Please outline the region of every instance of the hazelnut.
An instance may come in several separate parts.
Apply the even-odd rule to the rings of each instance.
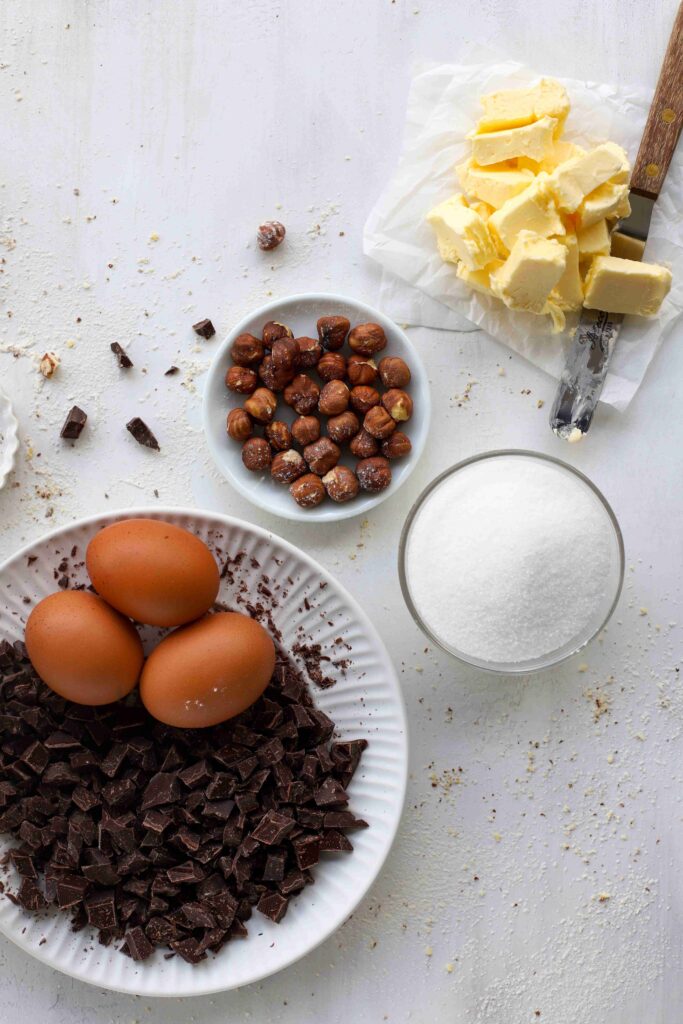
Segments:
[[[404,422],[410,419],[413,411],[413,403],[411,398],[405,391],[398,389],[391,389],[382,396],[382,404],[396,422]]]
[[[411,373],[409,368],[405,361],[399,357],[387,356],[380,361],[378,369],[381,380],[386,388],[405,388],[409,383],[411,379]]]
[[[402,431],[396,430],[390,437],[383,441],[381,447],[382,455],[389,459],[394,459],[401,458],[409,454],[412,448],[411,441]]]
[[[325,349],[329,351],[336,351],[342,348],[350,328],[350,322],[347,318],[340,316],[326,316],[318,319],[317,324],[317,330],[320,341]]]
[[[389,461],[382,457],[372,457],[357,463],[356,472],[360,486],[364,490],[373,493],[381,492],[391,484],[392,474]]]
[[[273,321],[269,321],[264,326],[262,330],[262,337],[264,345],[266,349],[271,349],[275,341],[287,337],[293,337],[293,332],[285,325],[281,323]]]
[[[283,338],[275,341],[272,347],[271,354],[273,368],[277,371],[293,372],[297,368],[299,357],[299,350],[297,345],[293,338]]]
[[[365,459],[378,454],[379,450],[379,445],[376,439],[369,434],[365,429],[361,429],[350,442],[350,450],[353,455],[360,459]]]
[[[276,451],[285,451],[291,448],[292,444],[292,437],[291,432],[287,424],[282,421],[274,420],[265,427],[265,436],[272,448]]]
[[[225,379],[226,387],[230,390],[242,394],[250,394],[256,389],[258,382],[258,378],[256,373],[252,369],[235,365],[227,371]]]
[[[316,408],[320,394],[320,390],[318,386],[311,378],[304,374],[298,374],[284,390],[284,400],[289,405],[300,415],[305,415],[310,413]]]
[[[367,323],[356,326],[352,329],[348,336],[348,342],[351,349],[356,353],[363,356],[371,356],[382,350],[386,347],[387,341],[384,331],[380,325],[373,323]]]
[[[274,480],[283,483],[290,484],[307,472],[307,466],[301,454],[293,449],[289,449],[274,456],[271,466],[271,475]]]
[[[288,383],[292,380],[295,371],[280,370],[276,370],[273,363],[272,355],[266,355],[260,364],[258,369],[258,373],[264,385],[272,391],[279,392],[283,390]]]
[[[341,414],[332,417],[328,420],[327,427],[327,434],[336,444],[344,444],[349,442],[360,430],[360,423],[358,417],[352,411],[346,411]]]
[[[343,503],[356,497],[359,491],[359,482],[355,473],[348,467],[341,465],[337,465],[325,475],[322,479],[327,495],[334,501],[338,503]]]
[[[396,423],[383,406],[379,405],[370,409],[365,416],[363,423],[364,429],[374,437],[379,440],[383,440],[390,436],[396,428]]]
[[[296,342],[299,349],[299,366],[305,368],[311,368],[317,365],[322,355],[322,347],[317,339],[306,337],[296,338]]]
[[[232,344],[230,354],[234,363],[240,366],[247,367],[256,365],[263,359],[264,353],[264,345],[261,339],[247,333],[238,336]]]
[[[39,363],[39,369],[41,374],[48,379],[54,375],[60,364],[60,358],[55,352],[49,351],[44,354]]]
[[[319,476],[323,476],[336,465],[341,455],[341,449],[332,441],[326,437],[322,437],[317,441],[306,446],[303,453],[305,459],[311,471]]]
[[[312,473],[308,473],[292,483],[289,489],[291,494],[294,499],[301,507],[308,508],[316,507],[324,500],[325,494],[325,488],[320,477]]]
[[[312,443],[318,440],[320,436],[320,421],[314,416],[309,415],[305,416],[300,416],[292,422],[291,431],[292,435],[295,441],[303,447]]]
[[[326,382],[334,380],[343,380],[346,375],[347,369],[346,360],[342,354],[334,352],[327,352],[321,358],[317,366],[317,371],[322,380]]]
[[[358,385],[351,390],[350,397],[350,405],[364,416],[371,408],[380,404],[380,393],[375,389],[366,385]]]
[[[258,228],[257,235],[257,242],[261,250],[266,251],[272,250],[279,246],[285,238],[286,230],[283,224],[275,220],[262,223]]]
[[[270,466],[271,460],[271,451],[270,446],[264,438],[255,437],[250,439],[245,442],[242,448],[242,460],[245,467],[249,470],[255,472],[260,472],[266,470]]]
[[[347,372],[348,378],[352,386],[359,385],[370,385],[376,380],[378,373],[376,364],[373,360],[357,354],[354,354],[349,357],[347,365]]]
[[[230,411],[227,418],[227,433],[235,441],[242,442],[251,437],[253,432],[253,424],[250,416],[243,408],[237,408]]]
[[[343,412],[348,408],[349,400],[349,390],[347,385],[343,381],[337,380],[332,380],[324,385],[320,393],[318,404],[319,411],[325,415],[335,416]]]
[[[263,424],[268,423],[273,420],[277,405],[277,399],[275,394],[270,390],[266,388],[259,388],[244,402],[244,407],[251,417],[258,422]]]

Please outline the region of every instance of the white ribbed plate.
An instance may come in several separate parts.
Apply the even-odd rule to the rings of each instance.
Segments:
[[[0,392],[0,490],[4,486],[11,472],[14,467],[19,444],[18,439],[18,424],[13,412],[11,404],[7,396]]]
[[[191,996],[229,990],[267,977],[302,957],[334,932],[354,910],[378,874],[392,844],[402,812],[406,784],[407,746],[405,712],[399,683],[388,654],[375,629],[353,598],[311,558],[279,537],[240,520],[200,511],[154,508],[88,518],[26,547],[0,566],[0,636],[19,640],[31,606],[56,588],[52,568],[77,545],[79,562],[91,537],[104,525],[136,515],[162,519],[193,531],[215,551],[247,553],[234,584],[245,582],[250,596],[258,600],[256,585],[265,572],[271,579],[271,589],[277,593],[278,584],[289,593],[272,615],[288,649],[300,630],[328,650],[339,635],[353,647],[353,663],[331,689],[314,691],[315,702],[335,721],[340,737],[368,739],[369,745],[349,789],[351,810],[368,821],[371,827],[351,833],[354,850],[351,854],[328,855],[315,869],[315,884],[293,899],[283,922],[277,926],[256,912],[248,924],[249,939],[229,942],[219,954],[193,967],[177,956],[167,961],[159,951],[147,961],[138,965],[112,947],[103,948],[88,929],[74,935],[65,914],[34,917],[0,897],[0,931],[23,949],[58,970],[99,987],[147,996]],[[230,602],[234,589],[223,579],[219,600]],[[251,557],[261,564],[257,571],[250,567]],[[338,646],[341,658],[349,652]],[[28,556],[38,556],[29,567]]]

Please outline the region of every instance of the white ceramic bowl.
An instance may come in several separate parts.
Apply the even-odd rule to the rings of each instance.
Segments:
[[[389,656],[374,627],[353,598],[309,556],[279,537],[239,520],[199,511],[155,508],[91,517],[54,532],[18,552],[0,567],[0,636],[19,640],[32,605],[56,588],[52,570],[57,561],[77,547],[73,565],[81,561],[88,542],[98,530],[109,523],[134,516],[162,519],[193,531],[216,552],[246,553],[232,585],[224,577],[218,600],[228,601],[242,583],[253,602],[262,600],[256,589],[263,572],[274,581],[287,581],[288,595],[273,612],[274,623],[283,632],[283,647],[290,649],[302,633],[329,650],[339,635],[353,647],[353,665],[330,689],[314,691],[315,703],[335,721],[340,737],[368,739],[369,745],[349,789],[351,808],[371,826],[353,833],[354,852],[332,856],[315,868],[315,883],[291,902],[286,917],[279,926],[255,912],[246,941],[230,941],[219,954],[193,967],[177,956],[167,961],[159,950],[147,962],[135,963],[112,946],[105,949],[87,929],[75,935],[65,914],[34,917],[0,896],[0,931],[32,956],[69,975],[103,988],[145,996],[185,997],[233,989],[267,977],[301,958],[334,932],[354,910],[376,878],[392,844],[403,808],[407,768],[407,732],[401,689]],[[0,857],[11,841],[6,837],[0,841]],[[260,563],[258,570],[251,567],[252,557]]]
[[[0,391],[0,490],[4,486],[14,466],[19,445],[18,438],[18,424],[13,412],[9,399]]]
[[[210,368],[205,386],[203,412],[204,428],[210,451],[219,470],[242,495],[266,511],[289,519],[307,522],[329,522],[367,513],[396,492],[409,476],[421,455],[428,434],[431,406],[428,380],[422,361],[404,332],[382,313],[361,302],[335,294],[309,293],[274,301],[251,313],[235,326],[218,350]],[[226,435],[226,418],[230,409],[243,405],[244,397],[228,391],[223,380],[231,363],[229,349],[237,335],[247,332],[260,336],[264,324],[270,320],[284,323],[292,329],[295,336],[316,336],[316,321],[322,315],[344,315],[353,325],[367,321],[379,323],[386,333],[388,344],[382,355],[395,355],[403,358],[410,367],[412,379],[408,389],[414,401],[414,414],[404,429],[412,441],[412,450],[408,458],[392,461],[392,484],[378,495],[362,493],[355,499],[341,506],[327,499],[315,509],[303,509],[294,502],[287,487],[272,481],[269,473],[259,474],[248,471],[242,463],[240,446]],[[291,422],[295,414],[280,400],[276,417]],[[351,457],[343,456],[341,462],[353,467],[355,460]]]

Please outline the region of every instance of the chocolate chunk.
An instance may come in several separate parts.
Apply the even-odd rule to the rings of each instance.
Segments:
[[[154,947],[140,926],[136,926],[126,932],[124,943],[121,949],[129,955],[134,961],[142,961],[150,957],[154,951]]]
[[[173,819],[168,815],[158,810],[149,810],[142,820],[142,825],[146,828],[156,833],[161,834],[173,823]]]
[[[177,935],[177,929],[168,921],[161,917],[152,917],[149,921],[145,928],[145,933],[147,937],[152,943],[160,945],[168,945]]]
[[[258,825],[252,834],[258,841],[268,845],[275,845],[282,841],[291,831],[295,824],[294,819],[275,810],[269,810],[261,819]]]
[[[65,909],[78,905],[83,899],[88,888],[88,880],[74,873],[66,873],[56,881],[56,894],[57,904],[60,909]]]
[[[174,867],[170,867],[166,873],[170,882],[177,884],[191,884],[202,881],[205,876],[204,871],[196,864],[188,860],[183,863]]]
[[[105,785],[102,789],[102,795],[107,803],[112,807],[120,808],[129,806],[135,801],[137,790],[133,782],[129,779],[123,779],[121,780],[115,780]]]
[[[335,778],[329,777],[314,791],[314,799],[317,806],[323,807],[348,804],[349,800],[348,796],[342,785]]]
[[[183,905],[182,909],[182,913],[190,928],[215,928],[217,923],[215,917],[207,908],[196,902],[190,902]]]
[[[320,839],[320,852],[351,852],[353,847],[350,841],[342,832],[334,830],[327,830]]]
[[[200,786],[204,787],[211,781],[212,777],[207,760],[202,759],[189,767],[179,772],[179,778],[188,788],[192,789]]]
[[[18,874],[25,878],[37,879],[38,875],[36,869],[35,864],[31,856],[28,852],[17,848],[10,852],[11,859]]]
[[[165,376],[169,376],[174,375],[179,372],[179,368],[177,366],[173,365],[164,373]]]
[[[202,949],[195,938],[190,937],[179,940],[172,941],[170,944],[171,948],[176,952],[187,962],[194,965],[206,958],[206,953]]]
[[[256,755],[260,763],[267,766],[271,766],[282,760],[285,754],[285,750],[280,738],[274,737],[257,749]]]
[[[160,451],[160,447],[154,434],[140,417],[135,417],[126,424],[126,428],[140,445],[152,449],[156,451]]]
[[[266,861],[262,876],[264,881],[273,881],[278,882],[284,879],[285,873],[286,853],[281,850],[276,850],[267,854]]]
[[[113,342],[110,346],[111,351],[115,354],[120,368],[127,369],[132,368],[134,364],[121,345],[117,342]]]
[[[42,774],[49,762],[49,754],[45,746],[40,741],[35,741],[25,750],[21,756],[21,761],[34,771],[38,775]]]
[[[368,823],[362,819],[358,818],[350,811],[327,811],[324,816],[324,820],[323,824],[325,829],[340,829],[363,828],[368,827]]]
[[[313,835],[298,837],[292,841],[292,845],[298,866],[302,871],[316,864],[319,860],[321,844],[320,837]]]
[[[79,438],[87,420],[87,414],[77,406],[73,406],[68,414],[60,433],[62,438],[75,440]]]
[[[46,908],[47,903],[35,880],[28,878],[23,878],[18,892],[16,898],[18,902],[26,911],[37,912]]]
[[[99,797],[89,790],[81,786],[76,786],[71,795],[72,802],[83,812],[87,812],[100,805],[101,801]]]
[[[215,335],[215,329],[210,319],[204,319],[192,325],[195,333],[206,340],[209,339]]]
[[[287,874],[280,886],[280,891],[285,895],[290,895],[303,889],[307,883],[306,877],[302,871],[298,870],[294,870]]]
[[[89,897],[85,899],[84,904],[89,924],[99,930],[115,929],[117,923],[116,906],[113,891],[105,891]]]
[[[144,791],[141,804],[142,810],[173,803],[180,799],[181,793],[177,774],[173,772],[159,772],[153,776]]]
[[[259,901],[256,908],[263,914],[278,924],[282,920],[286,913],[288,905],[288,900],[278,892],[264,894]]]

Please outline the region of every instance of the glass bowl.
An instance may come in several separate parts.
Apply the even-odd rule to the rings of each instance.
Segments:
[[[436,645],[463,663],[491,673],[503,675],[524,675],[553,667],[573,656],[593,640],[606,626],[618,602],[624,580],[624,548],[622,534],[613,510],[599,489],[582,473],[557,458],[533,451],[520,449],[507,449],[494,451],[474,456],[460,462],[439,475],[424,489],[410,510],[402,530],[399,546],[398,566],[400,583],[405,602],[417,625]],[[423,505],[446,479],[457,473],[461,473],[479,462],[492,459],[515,459],[538,460],[549,463],[580,481],[599,503],[611,527],[610,534],[612,547],[609,574],[605,589],[605,597],[581,632],[559,647],[540,656],[520,661],[489,661],[481,659],[455,647],[436,633],[417,608],[412,596],[406,563],[406,557],[412,528]],[[558,614],[561,614],[563,594],[558,594]]]

